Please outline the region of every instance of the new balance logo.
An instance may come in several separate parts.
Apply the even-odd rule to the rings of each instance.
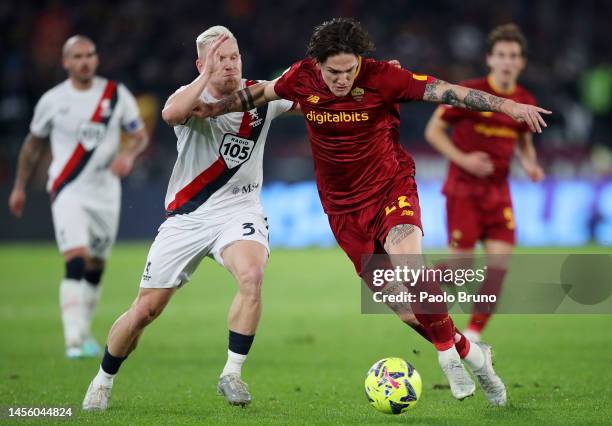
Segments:
[[[317,104],[320,98],[321,97],[319,97],[315,95],[311,95],[307,98],[307,102],[309,102],[313,104]]]

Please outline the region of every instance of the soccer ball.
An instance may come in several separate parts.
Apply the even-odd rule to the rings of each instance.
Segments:
[[[379,411],[388,414],[400,414],[414,407],[421,395],[422,385],[421,377],[411,364],[400,358],[391,357],[377,361],[369,370],[365,382],[365,386],[366,396],[371,405]]]

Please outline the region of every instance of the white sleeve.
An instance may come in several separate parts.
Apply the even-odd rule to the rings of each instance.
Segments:
[[[271,119],[273,119],[292,109],[295,102],[289,100],[281,99],[274,101],[270,102],[268,108],[268,113]]]
[[[123,129],[128,133],[132,133],[139,130],[144,126],[136,100],[132,94],[123,84],[119,84],[118,89],[119,102],[121,102],[123,107],[122,108],[121,124]]]
[[[53,114],[52,105],[49,94],[45,94],[40,99],[36,105],[34,110],[34,114],[30,126],[30,131],[34,136],[42,139],[48,137],[51,131]]]

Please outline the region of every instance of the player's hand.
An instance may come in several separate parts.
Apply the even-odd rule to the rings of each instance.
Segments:
[[[397,68],[401,69],[401,64],[399,60],[393,59],[394,60],[389,60],[388,63],[389,64]]]
[[[545,173],[539,164],[529,162],[531,163],[522,163],[522,166],[525,172],[531,181],[536,183],[542,181],[545,177]]]
[[[21,218],[23,210],[26,200],[26,193],[24,189],[18,187],[14,187],[10,195],[9,200],[9,209],[12,214],[17,218]]]
[[[223,34],[216,39],[208,49],[205,59],[205,63],[202,72],[202,74],[210,76],[219,68],[220,64],[220,59],[218,53],[219,48],[222,43],[229,39],[229,37],[227,34]]]
[[[110,169],[112,173],[119,177],[124,177],[128,175],[131,171],[133,167],[134,160],[134,156],[132,154],[125,152],[116,155],[110,166]]]
[[[552,112],[534,105],[511,102],[508,108],[507,114],[517,121],[527,123],[531,131],[533,132],[542,133],[542,127],[548,127],[541,114],[552,114]]]
[[[480,151],[473,151],[475,152],[466,153],[459,164],[460,166],[468,172],[478,177],[483,178],[489,175],[494,172],[494,167],[492,162],[488,154],[484,152]]]

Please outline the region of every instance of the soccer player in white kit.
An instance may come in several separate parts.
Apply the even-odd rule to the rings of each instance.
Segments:
[[[205,31],[196,40],[198,57],[195,63],[200,74],[193,82],[181,88],[168,99],[162,113],[163,119],[175,128],[178,155],[169,184],[165,202],[167,219],[160,227],[148,254],[137,298],[128,311],[121,316],[111,328],[105,353],[98,373],[89,386],[83,402],[83,409],[106,409],[114,377],[123,361],[134,349],[145,327],[158,317],[176,290],[187,282],[203,258],[209,256],[227,269],[237,281],[238,289],[228,314],[229,341],[227,362],[220,376],[218,389],[233,406],[250,404],[251,396],[241,378],[241,369],[252,344],[261,313],[261,290],[264,270],[269,254],[267,225],[260,199],[264,147],[271,120],[292,108],[293,102],[282,100],[269,103],[267,107],[211,119],[198,117],[198,105],[220,99],[257,82],[242,79],[242,64],[237,42],[227,27],[215,26]]]
[[[95,75],[99,61],[95,45],[88,37],[77,35],[68,39],[63,46],[63,65],[68,74],[68,78],[45,93],[37,103],[29,132],[20,151],[16,180],[9,201],[9,207],[14,216],[21,217],[26,199],[26,184],[48,139],[51,143],[52,162],[49,169],[47,187],[50,197],[56,241],[65,261],[65,276],[60,285],[60,301],[67,357],[97,356],[100,350],[91,332],[91,320],[100,295],[100,283],[105,263],[117,235],[121,195],[120,177],[126,176],[131,170],[135,157],[145,149],[148,140],[135,99],[126,87],[120,83]],[[126,149],[120,151],[120,137],[122,129],[130,135]]]

